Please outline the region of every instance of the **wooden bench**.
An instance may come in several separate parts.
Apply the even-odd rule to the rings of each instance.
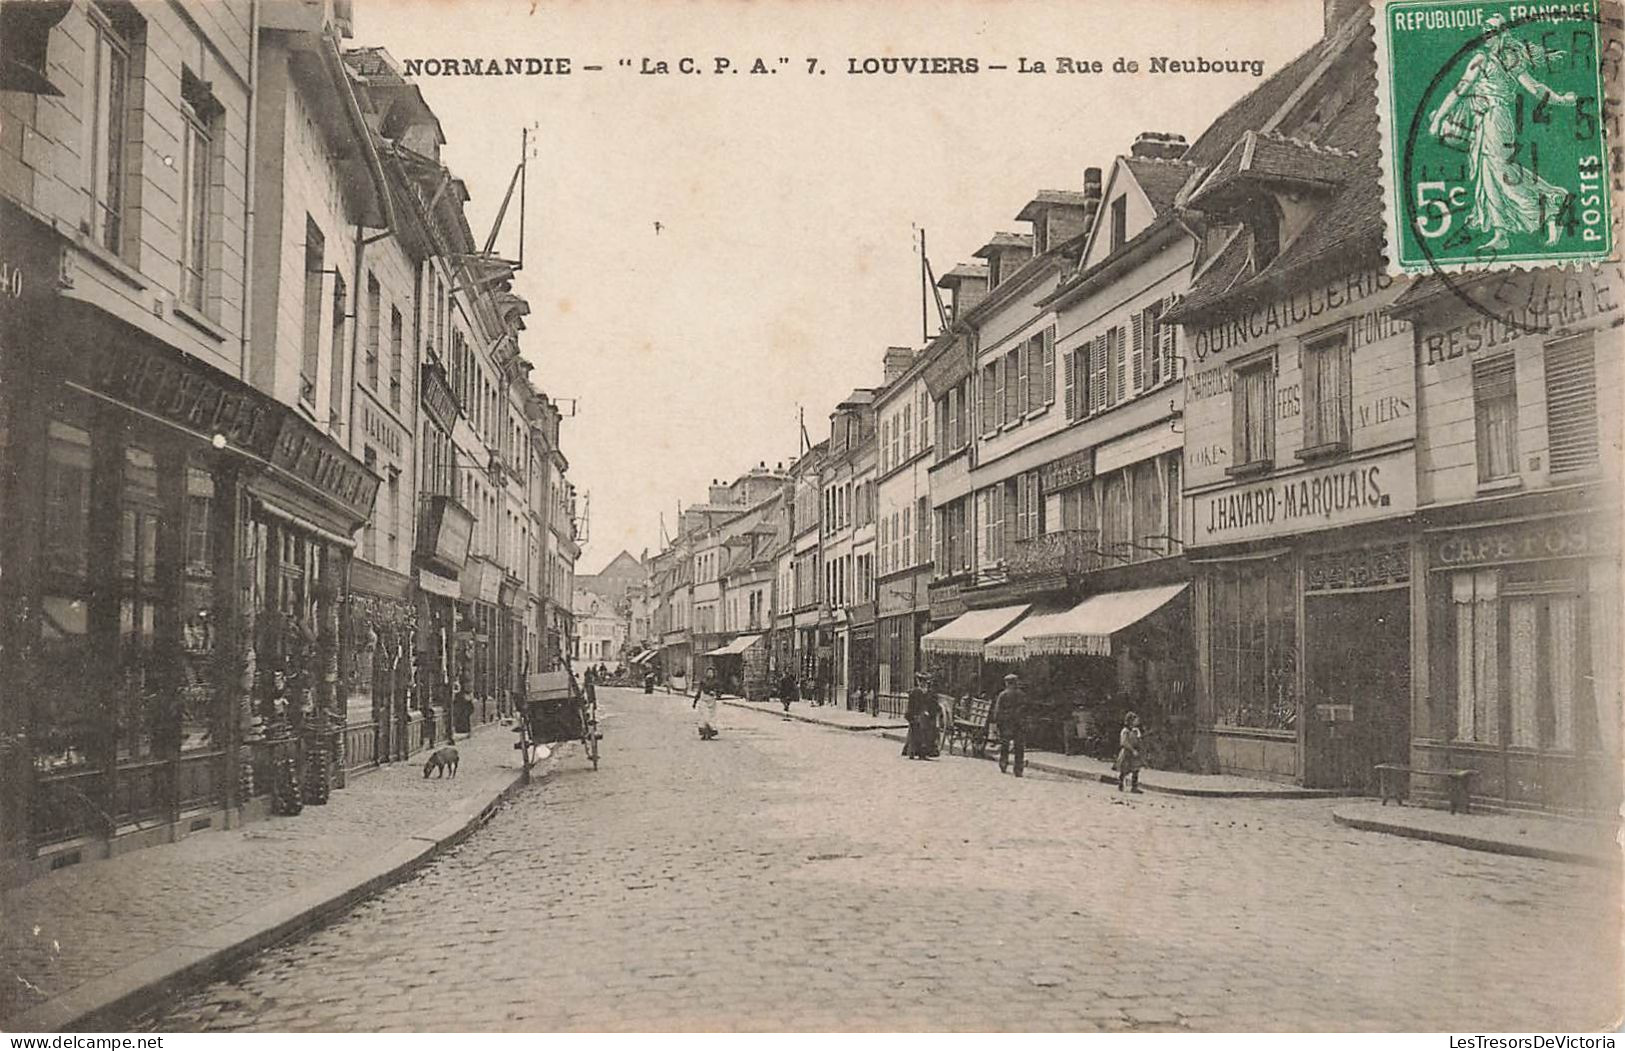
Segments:
[[[989,736],[989,728],[994,708],[994,700],[984,697],[965,698],[956,706],[950,726],[946,750],[951,753],[955,741],[959,741],[962,754],[984,757]]]
[[[1467,813],[1469,809],[1469,794],[1470,780],[1477,771],[1470,769],[1431,769],[1417,768],[1401,764],[1384,763],[1375,765],[1382,804],[1386,805],[1390,798],[1402,806],[1409,794],[1409,777],[1418,775],[1441,778],[1447,782],[1447,796],[1451,813]]]

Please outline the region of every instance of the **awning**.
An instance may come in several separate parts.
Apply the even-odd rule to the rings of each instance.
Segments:
[[[724,646],[707,652],[703,655],[708,657],[732,655],[738,655],[743,653],[762,638],[760,634],[740,636]]]
[[[650,661],[656,654],[656,650],[645,650],[640,653],[631,659],[630,664],[641,664]]]
[[[998,636],[1029,611],[1030,603],[969,611],[949,623],[922,637],[920,643],[923,650],[941,653],[981,656],[987,641]]]
[[[1016,661],[1029,656],[1027,642],[1032,637],[1055,627],[1071,610],[1066,608],[1034,612],[1022,619],[994,640],[986,644],[984,655],[986,659],[997,661]]]
[[[1087,598],[1069,610],[1046,619],[1042,633],[1028,633],[1025,642],[1027,655],[1072,654],[1105,656],[1110,654],[1110,636],[1150,615],[1185,590],[1188,585],[1181,583],[1137,590],[1102,593]]]

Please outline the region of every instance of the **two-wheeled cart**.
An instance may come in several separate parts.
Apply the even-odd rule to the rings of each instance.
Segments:
[[[522,751],[524,768],[528,771],[534,763],[539,746],[579,740],[594,770],[598,768],[600,734],[594,691],[583,688],[568,670],[534,673],[528,677],[526,692],[516,730],[521,736],[515,747]]]

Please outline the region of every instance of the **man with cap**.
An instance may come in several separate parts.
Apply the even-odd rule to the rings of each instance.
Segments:
[[[1012,749],[1014,753],[1014,775],[1021,778],[1024,774],[1025,756],[1025,719],[1026,697],[1017,674],[1013,672],[1004,676],[1005,687],[998,695],[995,702],[994,719],[1000,737],[999,764],[1001,773],[1007,771]]]

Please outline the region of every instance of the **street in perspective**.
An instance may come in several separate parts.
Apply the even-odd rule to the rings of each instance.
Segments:
[[[0,0],[0,1029],[9,1033],[464,1032],[1612,1032],[1625,1020],[1621,558],[1625,404],[1618,127],[1625,25],[1603,0],[1280,0],[1145,0],[1133,18],[1105,3],[821,5],[483,0],[451,10],[431,0]]]

